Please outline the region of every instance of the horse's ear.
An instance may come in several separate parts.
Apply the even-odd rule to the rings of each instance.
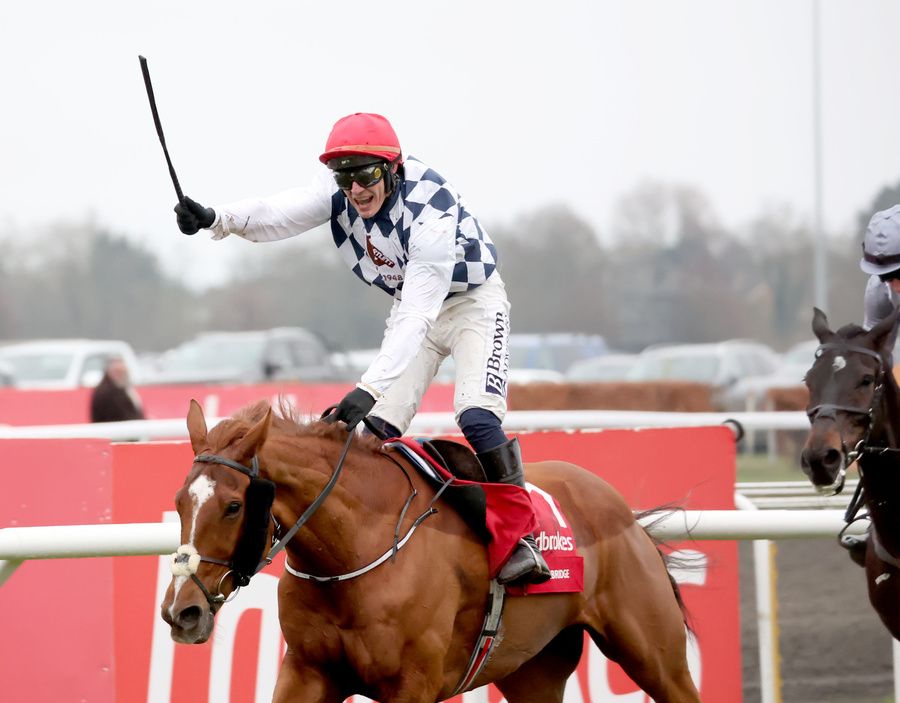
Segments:
[[[259,449],[265,442],[272,418],[272,407],[269,406],[263,418],[254,425],[235,445],[236,457],[238,461],[250,459],[257,454]]]
[[[826,314],[818,308],[814,306],[814,312],[812,322],[812,331],[821,343],[825,343],[827,337],[829,337],[833,334],[829,328]]]
[[[199,454],[207,448],[207,426],[201,406],[196,400],[192,399],[190,405],[187,417],[187,426],[191,442],[195,455]]]
[[[900,319],[900,308],[895,308],[893,312],[877,324],[869,331],[868,336],[877,350],[884,355],[890,356],[895,342],[897,324]]]

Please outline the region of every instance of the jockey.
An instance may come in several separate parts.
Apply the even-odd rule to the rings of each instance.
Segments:
[[[860,261],[860,269],[870,275],[864,295],[864,329],[869,330],[893,312],[900,304],[900,205],[896,205],[888,209],[877,212],[871,217],[863,240],[863,255]],[[846,534],[841,537],[840,544],[849,550],[852,559],[860,566],[864,566],[867,536],[858,537]]]
[[[866,231],[863,244],[863,256],[860,261],[860,267],[863,272],[870,274],[864,297],[864,328],[868,330],[885,318],[900,304],[900,203],[888,209],[876,213],[872,216]]]
[[[337,120],[318,159],[327,166],[311,185],[263,198],[247,199],[209,209],[186,197],[175,208],[179,229],[187,235],[208,228],[216,241],[232,234],[257,243],[292,237],[327,222],[342,259],[360,279],[385,291],[394,298],[380,350],[353,390],[340,401],[333,417],[352,429],[366,416],[389,437],[405,433],[425,392],[445,356],[452,355],[456,368],[454,403],[456,421],[481,462],[488,480],[524,486],[524,472],[517,438],[509,440],[500,426],[505,415],[508,367],[509,301],[498,269],[496,247],[451,184],[419,160],[403,156],[397,136],[387,119],[378,114],[356,113]],[[551,576],[532,534],[524,536],[497,576],[501,583],[541,583]]]

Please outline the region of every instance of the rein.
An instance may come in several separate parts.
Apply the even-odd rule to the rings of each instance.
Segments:
[[[211,607],[217,608],[235,596],[242,586],[246,586],[252,577],[271,563],[277,554],[282,551],[303,525],[311,518],[331,492],[341,474],[354,434],[349,432],[333,474],[320,493],[306,509],[288,531],[275,542],[250,573],[245,573],[235,565],[241,545],[229,561],[200,555],[192,545],[181,545],[172,556],[171,571],[173,575],[190,577],[203,593]],[[423,513],[418,516],[401,539],[400,527],[417,492],[408,473],[393,457],[388,457],[401,469],[410,487],[410,493],[405,502],[395,527],[392,546],[382,555],[360,569],[340,575],[322,576],[301,572],[295,569],[285,559],[285,569],[295,577],[322,583],[350,580],[370,571],[396,555],[424,520],[437,512],[434,505],[451,481],[446,482],[436,493]],[[222,465],[248,476],[252,482],[272,484],[260,478],[258,457],[254,456],[249,467],[220,455],[212,454],[195,455],[194,461]],[[196,574],[201,562],[224,566],[230,569],[219,579],[215,594],[211,593]],[[237,585],[228,598],[221,591],[226,578],[233,574]],[[274,519],[269,510],[266,516],[266,529]]]
[[[380,556],[366,565],[356,570],[339,575],[325,576],[310,574],[294,569],[286,558],[285,563],[285,569],[295,577],[320,583],[327,583],[344,581],[356,578],[376,568],[389,559],[395,558],[397,553],[408,541],[416,529],[429,517],[438,512],[434,505],[448,486],[452,484],[452,479],[445,482],[435,494],[424,511],[415,520],[402,538],[399,533],[401,525],[409,507],[418,494],[405,468],[392,457],[388,456],[398,467],[402,471],[410,486],[410,493],[405,502],[395,527],[392,545]]]

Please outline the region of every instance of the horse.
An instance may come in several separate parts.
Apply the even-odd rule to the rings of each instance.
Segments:
[[[821,494],[834,495],[842,490],[847,469],[856,461],[859,477],[857,492],[847,512],[847,521],[869,517],[868,535],[864,541],[844,538],[843,544],[851,549],[851,556],[865,568],[870,603],[893,637],[900,640],[900,390],[892,370],[892,350],[899,311],[895,311],[868,331],[853,323],[831,332],[825,313],[815,307],[811,328],[820,342],[814,362],[804,378],[810,395],[807,410],[811,425],[801,456],[801,468]],[[863,504],[868,515],[855,516]]]
[[[287,557],[278,586],[279,620],[286,646],[273,694],[273,702],[338,703],[355,694],[393,703],[440,701],[458,693],[482,628],[492,587],[484,542],[455,509],[432,510],[436,487],[375,438],[318,420],[302,424],[284,407],[277,414],[266,400],[246,407],[208,430],[200,405],[191,400],[187,423],[195,459],[176,497],[182,545],[173,557],[173,575],[160,609],[176,643],[204,643],[213,631],[216,612],[265,562],[266,548],[278,537]],[[596,646],[658,703],[693,703],[700,700],[687,665],[687,613],[677,585],[668,570],[664,554],[613,487],[586,469],[560,461],[526,464],[527,481],[555,496],[573,530],[584,565],[584,589],[579,593],[508,595],[491,655],[465,691],[493,682],[510,703],[562,703],[566,681],[579,664],[586,631]]]

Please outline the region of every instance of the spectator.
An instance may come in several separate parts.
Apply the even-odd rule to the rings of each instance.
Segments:
[[[91,399],[91,422],[109,422],[145,419],[140,398],[131,384],[128,369],[123,359],[117,356],[112,356],[107,359],[103,378],[93,392]]]

